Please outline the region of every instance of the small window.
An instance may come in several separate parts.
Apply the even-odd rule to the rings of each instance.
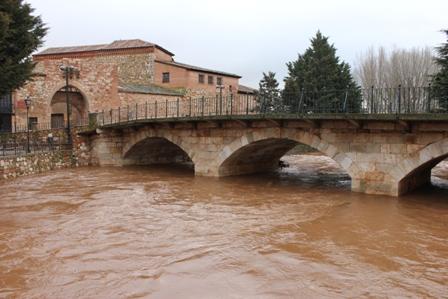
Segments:
[[[217,77],[217,85],[222,85],[223,83],[222,77]]]
[[[162,75],[162,83],[169,83],[170,81],[170,73],[168,72],[164,72]]]
[[[198,78],[199,83],[203,83],[201,84],[205,83],[205,76],[203,74],[199,74],[198,77]]]
[[[28,121],[29,128],[30,130],[34,130],[37,129],[38,119],[37,117],[29,117],[29,123]]]
[[[208,84],[212,85],[213,83],[214,85],[214,77],[209,75],[208,78]]]

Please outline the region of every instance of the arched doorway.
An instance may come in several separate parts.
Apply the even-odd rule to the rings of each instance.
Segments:
[[[67,89],[64,87],[57,91],[52,98],[51,103],[51,128],[61,128],[65,126],[67,119],[67,90],[71,105],[70,110],[71,110],[70,117],[71,123],[74,125],[78,125],[82,123],[88,116],[87,102],[85,98],[79,89],[73,86],[68,86]]]

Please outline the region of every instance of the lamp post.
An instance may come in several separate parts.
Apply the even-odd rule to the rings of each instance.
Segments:
[[[63,75],[65,79],[66,107],[67,112],[67,141],[69,146],[72,146],[71,125],[70,118],[71,110],[71,106],[69,92],[69,78],[76,74],[78,77],[79,75],[79,70],[76,68],[72,66],[68,65],[62,65],[61,64],[60,69],[63,73]]]
[[[26,120],[27,128],[27,147],[26,152],[29,153],[30,153],[30,132],[29,115],[29,109],[31,105],[31,98],[28,96],[27,96],[24,101],[26,106],[26,112],[27,110],[26,116],[27,122]]]
[[[216,87],[217,93],[219,90],[219,107],[220,105],[219,109],[220,113],[218,114],[222,115],[222,91],[225,87],[224,85],[220,84],[216,85]]]

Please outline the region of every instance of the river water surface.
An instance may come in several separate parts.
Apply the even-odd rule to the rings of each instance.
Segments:
[[[399,198],[350,193],[350,178],[328,158],[316,156],[287,156],[290,167],[276,173],[219,179],[195,177],[190,170],[172,166],[159,167],[85,168],[62,170],[41,175],[0,182],[0,297],[21,298],[345,298],[380,298],[391,297],[440,298],[448,296],[448,162],[434,170],[433,183],[437,186]]]

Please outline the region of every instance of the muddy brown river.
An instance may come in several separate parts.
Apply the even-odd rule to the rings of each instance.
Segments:
[[[328,158],[310,155],[304,156],[297,155],[284,158],[291,166],[275,173],[218,179],[195,177],[190,170],[176,166],[109,168],[84,168],[64,170],[0,182],[0,298],[387,298],[448,298],[448,163],[444,162],[433,171],[433,186],[399,198],[350,193],[350,178]]]

